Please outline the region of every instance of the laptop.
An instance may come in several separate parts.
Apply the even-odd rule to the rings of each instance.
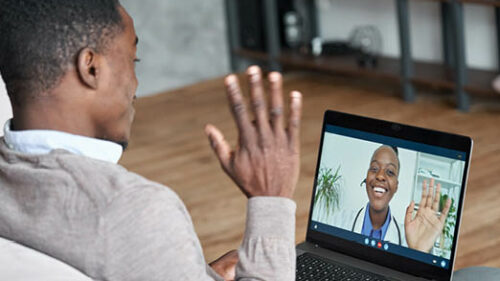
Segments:
[[[306,241],[296,246],[297,264],[296,280],[451,280],[452,276],[472,148],[472,140],[468,137],[379,120],[333,111],[325,111],[306,237]]]

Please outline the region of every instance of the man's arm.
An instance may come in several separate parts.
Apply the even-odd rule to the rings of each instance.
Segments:
[[[290,97],[290,112],[287,129],[285,128],[284,107],[282,88],[282,76],[275,72],[269,74],[271,108],[268,113],[261,70],[255,65],[246,70],[250,88],[251,110],[256,121],[250,121],[237,77],[233,75],[228,76],[225,82],[230,108],[237,125],[239,136],[238,145],[233,151],[222,134],[215,126],[208,124],[205,129],[211,145],[223,169],[250,200],[247,215],[247,226],[243,243],[238,252],[240,261],[237,266],[236,278],[257,278],[261,280],[294,280],[295,266],[294,232],[295,226],[295,204],[291,201],[298,179],[300,163],[300,148],[299,133],[302,104],[302,95],[298,92],[291,92]],[[282,209],[276,211],[273,207]]]
[[[275,197],[255,197],[250,199],[248,205],[246,229],[243,241],[238,251],[240,261],[237,265],[236,270],[236,280],[277,280],[290,281],[295,280],[295,265],[296,261],[294,231],[295,233],[295,204],[292,200]]]
[[[108,280],[146,280],[150,281],[179,280],[191,281],[222,280],[209,271],[197,236],[190,217],[184,205],[175,193],[166,187],[151,183],[151,185],[122,194],[111,202],[101,222],[102,236],[95,238],[98,242],[101,238],[103,259],[101,278]],[[243,243],[238,251],[240,260],[236,272],[236,280],[293,280],[295,257],[294,240],[293,236],[295,225],[293,219],[295,211],[295,205],[292,200],[273,197],[256,197],[249,200],[246,230]]]
[[[244,239],[239,251],[234,250],[226,254],[214,262],[210,264],[214,270],[226,280],[235,280],[235,277],[242,278],[255,279],[258,275],[259,280],[273,280],[276,276],[280,276],[284,280],[294,280],[293,276],[289,275],[295,270],[295,255],[294,238],[293,234],[295,227],[295,223],[293,219],[287,219],[295,213],[295,205],[290,199],[288,203],[283,204],[278,197],[260,197],[249,200],[246,228]],[[238,272],[236,275],[236,267],[238,264]]]
[[[110,203],[101,223],[103,235],[103,253],[104,257],[103,274],[105,280],[146,280],[150,281],[179,280],[193,281],[206,280],[219,280],[209,270],[205,261],[199,240],[196,234],[190,217],[183,203],[173,191],[164,186],[145,182],[145,186],[141,188],[135,188],[131,192],[121,194]]]
[[[233,180],[249,199],[245,235],[238,252],[239,261],[236,267],[236,280],[295,280],[295,203],[291,200],[298,180],[300,160],[299,155],[299,132],[302,102],[300,93],[292,92],[290,96],[290,114],[287,128],[285,128],[281,75],[276,72],[269,74],[271,109],[268,114],[261,71],[258,67],[250,67],[247,72],[251,90],[251,108],[256,119],[254,123],[250,121],[236,76],[231,75],[226,78],[226,88],[231,110],[236,121],[239,133],[239,146],[233,151],[220,131],[212,125],[207,125],[205,129],[211,144],[224,170]],[[104,253],[109,253],[106,259],[105,269],[109,280],[213,280],[214,275],[208,273],[201,247],[190,218],[184,205],[173,192],[164,187],[143,188],[138,192],[122,195],[112,202],[105,220],[107,240]]]

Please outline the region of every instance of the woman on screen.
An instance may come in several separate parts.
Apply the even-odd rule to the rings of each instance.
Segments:
[[[355,218],[352,222],[351,231],[359,233],[373,238],[390,242],[396,244],[405,246],[407,245],[405,237],[402,231],[404,228],[402,224],[399,224],[395,217],[391,215],[389,204],[394,195],[398,189],[398,178],[400,166],[400,162],[397,153],[397,148],[383,145],[376,150],[371,157],[370,164],[366,178],[362,181],[366,186],[366,190],[369,200],[366,206],[357,211]]]
[[[382,145],[372,155],[366,177],[363,181],[369,200],[365,207],[351,212],[343,212],[341,221],[336,221],[344,228],[380,240],[389,242],[424,252],[430,252],[434,243],[442,231],[452,201],[447,201],[440,217],[436,215],[439,207],[440,192],[441,186],[437,184],[434,193],[434,182],[432,178],[428,187],[427,181],[423,181],[422,194],[418,212],[414,213],[415,204],[412,200],[406,211],[404,225],[397,221],[391,213],[389,203],[398,189],[398,178],[401,165],[399,160],[397,147]]]

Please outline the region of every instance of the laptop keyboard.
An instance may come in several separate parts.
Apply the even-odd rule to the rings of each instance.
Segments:
[[[387,279],[382,276],[378,275],[355,268],[329,261],[308,253],[305,253],[297,257],[296,280],[305,281],[356,281],[390,281]]]

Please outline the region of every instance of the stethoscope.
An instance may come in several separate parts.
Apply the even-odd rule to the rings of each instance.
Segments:
[[[397,230],[398,234],[399,245],[401,246],[402,245],[401,236],[401,232],[397,221],[393,215],[392,218],[394,221],[395,226]],[[354,232],[355,226],[359,217],[362,212],[364,208],[363,206],[358,212],[353,223],[351,231]],[[366,184],[366,179],[364,179],[360,184],[361,187],[364,184]]]

